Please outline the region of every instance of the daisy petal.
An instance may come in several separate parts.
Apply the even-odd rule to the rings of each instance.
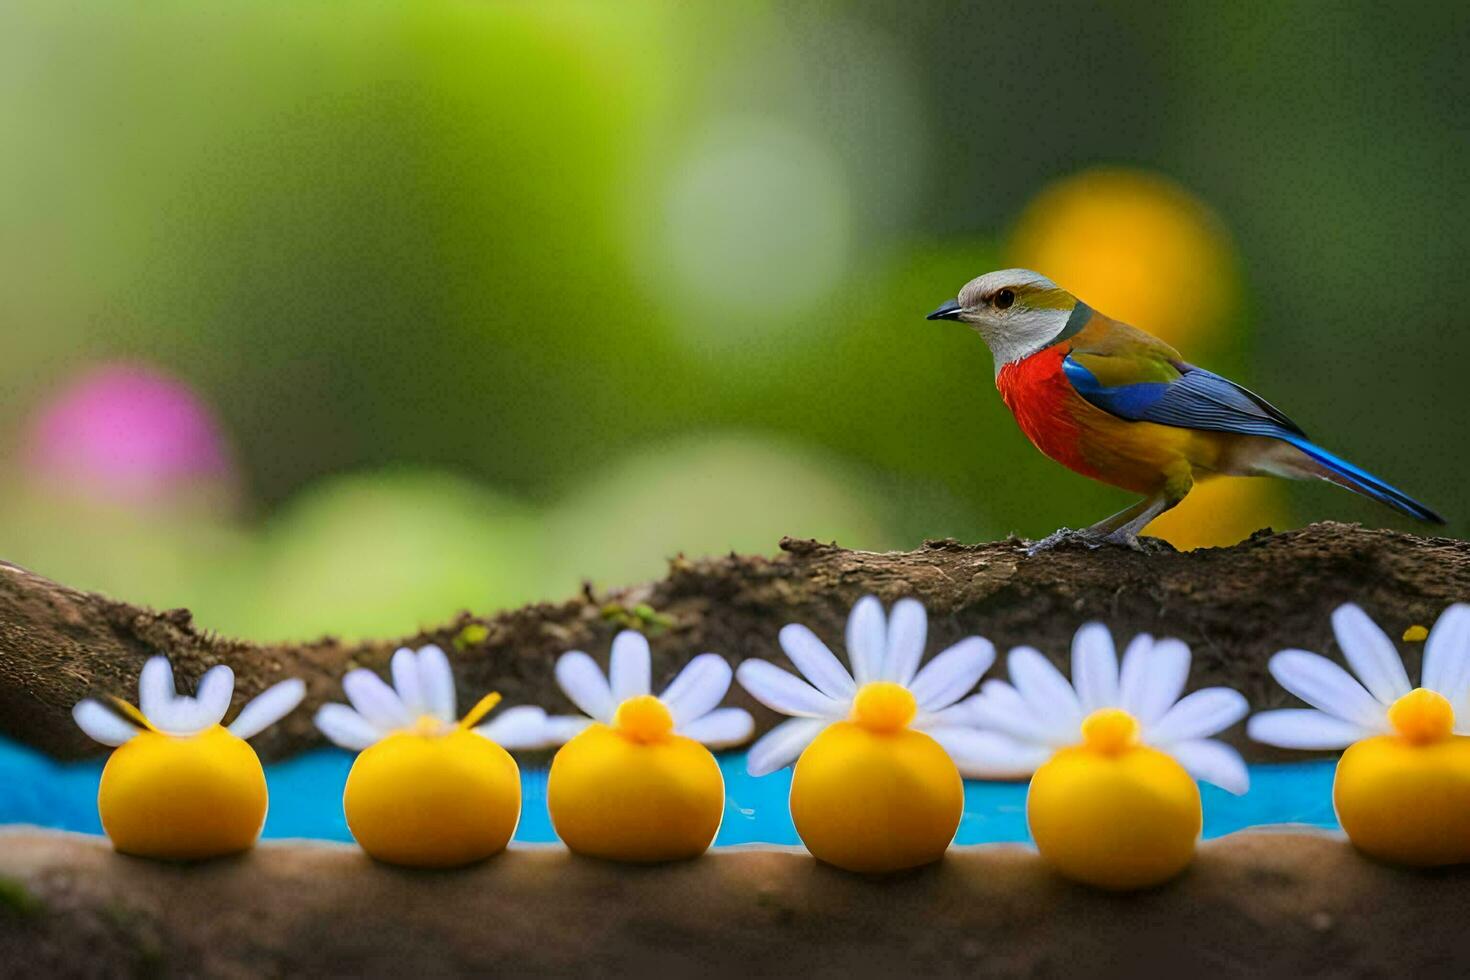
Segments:
[[[246,704],[228,727],[229,732],[240,738],[247,740],[283,718],[297,707],[305,697],[306,685],[301,679],[288,679],[271,686]]]
[[[1152,635],[1147,633],[1139,633],[1129,642],[1120,658],[1119,699],[1119,707],[1129,711],[1129,695],[1132,688],[1138,685],[1142,676],[1146,676],[1146,658],[1155,641]]]
[[[920,708],[927,711],[937,711],[950,706],[970,692],[993,662],[995,657],[994,646],[982,637],[971,636],[948,648],[930,660],[908,685]]]
[[[848,657],[852,667],[852,674],[858,686],[882,678],[886,653],[887,635],[883,608],[877,597],[869,595],[862,598],[854,606],[848,618],[845,635]]]
[[[1019,779],[1030,775],[1051,756],[1051,748],[1017,740],[996,732],[984,731],[962,726],[936,726],[923,730],[940,744],[952,758],[963,777],[971,779]]]
[[[84,699],[76,704],[72,710],[74,720],[84,733],[97,742],[111,746],[120,746],[139,733],[139,729],[94,699]]]
[[[437,645],[427,645],[419,650],[417,656],[420,695],[423,701],[424,712],[448,723],[454,723],[458,717],[455,685],[451,664],[445,651]]]
[[[1349,602],[1337,608],[1331,615],[1334,632],[1345,659],[1359,679],[1372,695],[1385,705],[1389,705],[1412,689],[1400,655],[1393,642],[1361,608]]]
[[[175,735],[193,735],[202,730],[198,722],[201,713],[194,697],[181,695],[176,697],[158,712],[162,717],[150,720],[159,731]]]
[[[1145,737],[1152,744],[1162,746],[1176,742],[1205,738],[1228,728],[1249,713],[1248,700],[1237,691],[1222,687],[1214,687],[1193,692],[1179,701],[1155,723],[1146,728]]]
[[[1015,688],[1003,681],[991,679],[982,685],[981,693],[967,700],[973,724],[978,728],[995,731],[1021,741],[1043,745],[1058,745],[1075,739],[1077,732],[1075,723],[1069,725],[1054,715],[1039,714],[1032,709]]]
[[[409,714],[416,718],[426,713],[428,709],[424,699],[417,654],[409,648],[401,648],[394,653],[390,663],[390,670],[394,687]]]
[[[822,693],[804,681],[764,660],[753,659],[744,661],[737,670],[737,678],[743,687],[759,701],[774,710],[787,715],[824,718],[829,719],[842,717],[847,713],[848,705]]]
[[[714,653],[705,653],[693,658],[678,674],[659,697],[672,716],[676,727],[706,715],[719,705],[728,691],[733,675],[732,669],[723,657]]]
[[[229,708],[234,688],[234,678],[232,669],[226,665],[218,665],[207,670],[201,678],[196,689],[195,704],[196,715],[193,726],[194,730],[199,731],[218,725]]]
[[[609,681],[614,700],[619,704],[630,698],[651,693],[651,655],[647,640],[642,634],[632,630],[624,630],[616,635],[612,643],[609,672]]]
[[[1282,687],[1310,705],[1333,716],[1371,730],[1386,730],[1386,708],[1341,667],[1318,654],[1299,650],[1285,650],[1274,655],[1268,663],[1269,671]]]
[[[401,700],[393,689],[368,668],[357,668],[347,673],[342,680],[343,689],[355,710],[376,729],[383,732],[409,727],[415,719],[409,718]]]
[[[1470,605],[1456,604],[1447,608],[1436,621],[1425,642],[1422,675],[1423,686],[1442,694],[1458,708],[1470,687]]]
[[[1147,726],[1159,720],[1178,699],[1185,686],[1190,666],[1190,650],[1181,640],[1168,638],[1156,642],[1145,633],[1132,640],[1124,655],[1121,672],[1119,696],[1120,706],[1134,716],[1142,725]]]
[[[895,603],[890,611],[887,625],[886,650],[881,677],[907,687],[917,672],[923,653],[927,637],[927,615],[923,604],[911,598],[904,598]]]
[[[933,712],[919,712],[910,727],[926,731],[932,728],[953,726],[964,727],[973,727],[974,723],[969,702],[977,695]]]
[[[148,721],[158,727],[165,727],[173,720],[172,705],[177,696],[171,666],[167,658],[162,656],[154,656],[145,663],[139,676],[139,709]]]
[[[1024,646],[1013,649],[1008,656],[1007,667],[1011,682],[1034,716],[1052,718],[1073,728],[1081,723],[1082,711],[1077,696],[1069,682],[1044,654],[1034,648]]]
[[[219,720],[213,717],[213,711],[196,697],[180,695],[174,699],[167,712],[170,717],[169,723],[159,725],[160,730],[179,735],[197,734],[213,726]],[[223,706],[228,709],[228,699]]]
[[[1366,728],[1314,709],[1279,709],[1259,712],[1250,718],[1247,724],[1247,732],[1250,738],[1256,741],[1284,748],[1310,750],[1342,749],[1375,733]]]
[[[535,706],[523,705],[506,709],[497,713],[490,721],[474,728],[477,733],[509,750],[524,750],[541,748],[547,746],[547,716],[544,710]]]
[[[328,703],[319,708],[314,718],[315,725],[331,742],[345,749],[359,751],[373,745],[385,734],[348,706],[336,703]]]
[[[1170,746],[1169,753],[1176,758],[1186,771],[1196,779],[1211,783],[1237,796],[1247,793],[1249,786],[1249,773],[1239,753],[1225,743],[1210,739],[1183,740]]]
[[[779,634],[779,643],[791,662],[806,679],[828,696],[838,699],[852,698],[856,690],[856,684],[852,676],[831,651],[809,628],[799,624],[790,624],[782,628]]]
[[[594,723],[590,718],[575,716],[558,715],[546,717],[545,730],[547,745],[558,745],[563,744],[582,732],[590,725]]]
[[[711,748],[723,748],[738,745],[748,741],[754,730],[754,722],[752,716],[742,708],[727,707],[712,711],[683,725],[677,730],[678,734],[702,743]]]
[[[1072,647],[1072,679],[1083,713],[1090,713],[1101,708],[1118,706],[1118,662],[1111,634],[1105,626],[1096,622],[1083,625],[1075,633]]]
[[[795,761],[801,753],[828,724],[827,720],[811,718],[792,718],[772,728],[753,745],[747,756],[747,770],[751,776],[763,776],[781,769]]]
[[[605,723],[611,723],[616,706],[607,680],[596,663],[586,652],[572,651],[562,655],[556,663],[555,674],[558,684],[569,699],[582,711],[592,718]]]

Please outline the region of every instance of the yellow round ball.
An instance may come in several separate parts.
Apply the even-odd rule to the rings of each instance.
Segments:
[[[392,735],[362,751],[354,762],[344,790],[343,805],[349,829],[361,847],[376,860],[413,867],[440,868],[459,866],[482,860],[505,850],[519,821],[521,798],[519,772],[515,761],[501,746],[472,731],[460,729],[446,735],[406,733]]]
[[[259,760],[251,746],[218,725],[195,736],[179,737],[143,731],[114,751],[103,769],[97,802],[103,827],[117,851],[138,856],[182,860],[216,857],[250,849],[257,839],[266,815],[268,799],[266,780]]]
[[[724,810],[724,784],[717,762],[708,749],[694,740],[670,734],[642,742],[602,724],[593,724],[565,744],[554,757],[548,779],[548,808],[555,831],[568,848],[579,854],[626,862],[648,863],[693,858],[707,850],[719,829]]]
[[[1030,832],[1044,860],[1067,878],[1110,890],[1130,890],[1158,885],[1181,873],[1191,862],[1202,826],[1202,810],[1197,784],[1171,756],[1150,748],[1136,745],[1116,753],[1103,753],[1081,747],[1062,749],[1034,773],[1026,803]]]
[[[880,732],[849,721],[829,725],[802,753],[793,772],[790,803],[796,829],[806,847],[817,859],[856,873],[886,873],[929,864],[942,858],[957,831],[963,810],[963,782],[950,755],[929,736],[907,728]]]
[[[1352,843],[1362,852],[1380,860],[1412,866],[1440,866],[1470,862],[1470,738],[1458,736],[1420,745],[1395,734],[1362,739],[1345,750],[1336,770],[1333,795],[1338,818]]]

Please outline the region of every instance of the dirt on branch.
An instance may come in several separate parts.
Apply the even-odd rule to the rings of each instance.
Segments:
[[[1178,553],[1161,546],[1147,553],[1072,545],[1030,556],[1019,539],[973,545],[941,540],[909,552],[869,553],[808,541],[785,539],[776,557],[736,556],[672,560],[668,576],[657,582],[484,616],[466,615],[415,636],[356,644],[325,638],[305,644],[254,645],[216,635],[196,626],[187,610],[156,612],[63,586],[0,562],[0,732],[65,759],[103,751],[77,730],[68,711],[88,694],[134,695],[138,673],[148,655],[168,654],[183,683],[191,684],[211,665],[226,663],[236,671],[236,706],[286,676],[302,676],[309,688],[305,706],[255,741],[265,757],[279,757],[320,743],[310,719],[318,703],[341,699],[340,676],[354,665],[383,670],[396,647],[438,643],[451,654],[464,710],[486,690],[500,690],[507,704],[534,703],[555,710],[572,710],[553,683],[552,663],[564,650],[585,649],[604,663],[612,635],[633,624],[651,636],[656,686],[667,681],[691,655],[712,649],[736,663],[753,655],[784,662],[775,635],[786,622],[805,622],[839,652],[847,612],[857,598],[872,592],[887,602],[914,595],[929,607],[931,652],[974,632],[986,636],[1002,651],[1024,642],[1065,663],[1074,629],[1087,620],[1103,620],[1121,641],[1139,632],[1180,637],[1194,650],[1191,687],[1224,682],[1243,691],[1257,709],[1288,702],[1268,676],[1265,662],[1279,648],[1300,647],[1335,655],[1328,614],[1343,601],[1357,601],[1395,637],[1411,625],[1430,625],[1447,604],[1470,599],[1470,542],[1324,522],[1283,534],[1261,533],[1234,547]],[[1247,742],[1238,727],[1228,737],[1253,759],[1281,757],[1272,750]],[[775,718],[735,689],[731,699],[752,708],[763,731]],[[1413,673],[1420,645],[1405,644]]]

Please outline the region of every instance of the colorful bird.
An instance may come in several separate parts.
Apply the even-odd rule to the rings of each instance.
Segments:
[[[1027,269],[990,272],[967,283],[958,296],[929,314],[928,320],[955,320],[973,326],[994,356],[996,385],[1025,435],[1041,452],[1085,476],[1144,495],[1141,501],[1081,532],[1059,532],[1042,545],[1079,533],[1090,543],[1108,542],[1138,547],[1137,536],[1156,517],[1178,504],[1199,480],[1218,475],[1324,479],[1384,503],[1420,521],[1444,524],[1442,516],[1380,479],[1311,442],[1300,427],[1259,396],[1218,375],[1187,363],[1176,350],[1149,334],[1097,312],[1043,276]]]

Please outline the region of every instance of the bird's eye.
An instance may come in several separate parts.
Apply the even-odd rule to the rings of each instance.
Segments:
[[[1009,289],[1002,289],[995,294],[992,300],[994,307],[1000,310],[1004,310],[1012,306],[1015,299],[1015,295],[1013,291]]]

